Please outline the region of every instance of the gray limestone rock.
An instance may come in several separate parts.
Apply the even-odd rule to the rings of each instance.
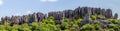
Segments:
[[[114,15],[114,19],[117,19],[118,18],[118,14],[116,12]]]
[[[112,18],[113,17],[112,12],[112,10],[111,9],[107,9],[106,12],[105,17],[108,18]]]

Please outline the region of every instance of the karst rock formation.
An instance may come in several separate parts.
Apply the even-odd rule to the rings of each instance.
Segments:
[[[69,18],[71,21],[75,19],[83,18],[85,20],[83,21],[82,21],[80,25],[82,26],[83,25],[87,23],[95,23],[90,20],[91,15],[97,15],[95,14],[100,15],[102,15],[106,17],[107,18],[112,18],[117,19],[118,18],[118,14],[116,12],[114,16],[113,17],[112,10],[110,9],[97,8],[89,7],[79,7],[77,8],[73,9],[75,10],[69,9],[61,11],[53,12],[55,11],[49,12],[47,13],[49,14],[46,14],[39,12],[31,14],[20,16],[12,16],[10,17],[6,16],[1,18],[1,24],[7,24],[7,22],[13,22],[13,24],[20,24],[18,25],[25,23],[39,22],[40,22],[44,19],[46,19],[51,16],[53,16],[56,23],[57,24],[61,24],[62,20],[64,20],[64,18]],[[102,24],[110,24],[110,22],[106,22],[105,19],[106,18],[102,18],[98,16],[97,19],[98,21],[99,19]]]

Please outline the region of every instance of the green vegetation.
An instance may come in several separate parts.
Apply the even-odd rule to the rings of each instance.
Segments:
[[[95,29],[94,25],[88,24],[85,25],[79,29],[82,31],[94,31]]]
[[[106,20],[112,22],[112,24],[107,24],[106,26],[108,27],[103,29],[102,28],[100,25],[100,21],[99,20],[98,22],[96,17],[98,16],[93,15],[92,14],[91,19],[95,21],[93,22],[95,23],[91,24],[88,23],[82,26],[80,26],[80,23],[84,20],[82,19],[78,19],[71,21],[70,19],[66,18],[65,17],[64,22],[63,20],[61,24],[56,24],[54,18],[52,17],[50,17],[46,19],[44,19],[40,22],[33,22],[29,24],[33,24],[29,26],[27,23],[25,23],[21,25],[13,25],[15,26],[5,25],[1,24],[0,27],[0,31],[119,31],[120,29],[120,25],[117,24],[120,24],[120,20],[114,19],[108,19]]]

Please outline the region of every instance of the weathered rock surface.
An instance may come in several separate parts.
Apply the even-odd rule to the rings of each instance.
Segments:
[[[116,12],[114,15],[114,19],[117,19],[118,18],[118,14]]]
[[[49,12],[47,15],[40,12],[27,15],[19,16],[6,17],[8,16],[4,17],[2,17],[1,20],[2,23],[5,24],[8,22],[11,22],[19,24],[27,23],[36,22],[41,22],[42,20],[51,16],[53,16],[56,23],[59,24],[61,23],[64,18],[68,18],[72,20],[80,18],[82,18],[86,20],[82,22],[84,23],[81,24],[88,23],[89,20],[88,20],[85,18],[87,14],[87,17],[90,17],[90,15],[97,15],[95,14],[99,15],[100,14],[106,17],[107,18],[113,18],[112,10],[110,9],[94,8],[90,7],[79,7],[73,10],[69,9],[69,10],[60,11],[56,12]],[[118,18],[118,14],[115,14],[114,17],[116,20]],[[97,17],[100,19],[103,19],[104,21],[104,18]]]
[[[110,9],[106,9],[106,15],[105,13],[106,18],[112,18],[113,17],[112,10]]]
[[[61,11],[57,12],[50,12],[48,13],[48,17],[53,16],[56,23],[59,24],[63,21],[61,21],[63,18],[63,12],[59,12]]]

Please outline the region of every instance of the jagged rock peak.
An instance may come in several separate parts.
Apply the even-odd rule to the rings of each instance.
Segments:
[[[44,19],[49,18],[47,17],[53,16],[55,21],[56,21],[57,24],[61,24],[59,22],[65,18],[68,18],[72,20],[80,18],[84,18],[87,14],[89,18],[91,14],[92,15],[97,15],[95,14],[100,15],[102,15],[106,17],[107,18],[113,18],[112,10],[110,9],[94,8],[92,7],[79,7],[73,10],[69,9],[68,10],[53,12],[55,11],[50,12],[49,11],[47,15],[40,12],[35,13],[21,16],[17,16],[7,17],[2,17],[1,19],[3,23],[5,23],[9,21],[10,22],[21,23],[19,24],[26,23],[30,23],[35,21],[36,22],[40,22]],[[116,18],[117,20],[118,15],[116,14],[115,13],[114,18]]]

